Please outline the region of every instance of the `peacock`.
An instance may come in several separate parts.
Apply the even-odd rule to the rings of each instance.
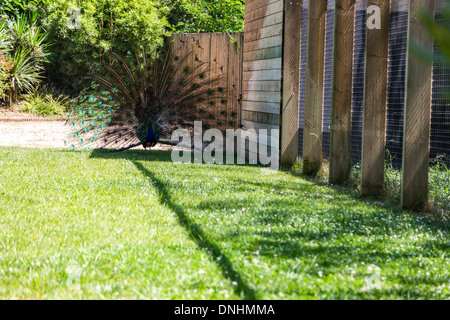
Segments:
[[[181,128],[191,130],[195,121],[203,121],[204,128],[221,128],[226,125],[233,125],[232,121],[227,124],[227,92],[224,73],[211,78],[209,63],[200,61],[192,50],[181,57],[174,54],[172,50],[166,49],[156,55],[149,54],[145,50],[127,53],[123,56],[112,51],[109,62],[101,64],[102,74],[89,75],[92,84],[90,90],[75,100],[74,111],[69,115],[68,122],[72,129],[69,137],[66,142],[72,150],[89,150],[98,149],[114,151],[120,151],[142,146],[147,149],[151,149],[158,143],[171,144],[170,139],[174,130]]]

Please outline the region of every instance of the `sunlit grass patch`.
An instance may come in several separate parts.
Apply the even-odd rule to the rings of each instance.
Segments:
[[[449,225],[441,220],[424,217],[387,205],[383,207],[358,198],[354,192],[329,186],[286,173],[267,174],[258,167],[180,164],[170,162],[170,153],[133,151],[112,154],[12,148],[0,148],[0,298],[59,298],[246,299],[318,299],[364,299],[449,298]]]

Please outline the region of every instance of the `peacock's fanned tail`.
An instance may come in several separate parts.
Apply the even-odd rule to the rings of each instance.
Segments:
[[[112,64],[103,65],[104,75],[90,75],[93,85],[89,93],[75,100],[75,107],[67,122],[73,128],[67,142],[72,150],[86,149],[85,150],[99,149],[115,151],[124,150],[143,145],[153,145],[157,142],[169,142],[173,131],[180,128],[191,130],[195,121],[203,121],[205,128],[221,128],[226,120],[227,92],[225,82],[225,73],[211,78],[209,64],[196,61],[194,65],[189,65],[192,52],[183,57],[175,57],[169,50],[159,59],[149,55],[144,51],[134,54],[128,53],[124,58],[116,53],[111,53]],[[148,134],[151,128],[154,135]],[[149,137],[156,140],[149,142]]]

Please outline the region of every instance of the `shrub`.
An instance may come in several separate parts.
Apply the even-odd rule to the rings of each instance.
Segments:
[[[448,168],[446,164],[446,160],[445,156],[441,156],[435,160],[435,164],[431,167],[430,172],[430,195],[433,200],[436,207],[449,215],[450,211],[450,168]],[[450,216],[445,217],[450,219]]]
[[[8,59],[6,49],[9,47],[10,43],[9,39],[9,35],[5,26],[7,21],[2,21],[0,24],[0,100],[4,101],[9,88],[9,84],[7,80],[9,76],[9,73],[11,69],[11,61]]]
[[[156,50],[161,45],[166,34],[167,21],[165,19],[165,6],[159,6],[159,1],[151,0],[86,0],[81,2],[72,0],[62,0],[60,1],[52,1],[43,7],[40,13],[44,18],[40,23],[49,31],[49,39],[53,44],[48,71],[50,80],[67,89],[81,91],[85,86],[84,78],[87,74],[95,72],[98,68],[99,63],[103,62],[108,51],[114,46],[114,51],[122,53],[134,49],[138,49],[145,46]],[[78,15],[74,9],[77,5],[80,11]]]
[[[0,100],[5,100],[7,92],[9,91],[9,82],[7,81],[9,77],[9,73],[11,69],[12,64],[6,56],[5,52],[0,50]]]
[[[25,102],[22,106],[21,111],[38,115],[46,116],[51,115],[63,116],[68,111],[69,105],[69,98],[58,90],[51,86],[45,86],[41,87],[38,87],[26,95],[24,96]]]

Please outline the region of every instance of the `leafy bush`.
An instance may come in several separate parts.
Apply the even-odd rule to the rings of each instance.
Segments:
[[[12,65],[8,58],[6,56],[5,52],[0,50],[0,100],[4,100],[9,89],[9,85],[8,81],[9,73],[11,69],[11,65]]]
[[[194,33],[209,32],[242,32],[244,28],[244,16],[245,0],[165,0],[164,2],[170,7],[169,20],[173,31],[178,32]]]
[[[28,94],[24,96],[26,102],[22,105],[21,111],[38,115],[46,116],[51,115],[55,115],[62,116],[68,111],[69,105],[69,98],[58,90],[51,86],[44,86],[42,87],[38,87]]]
[[[4,100],[9,88],[9,84],[7,80],[9,76],[9,73],[11,69],[11,62],[6,54],[6,49],[10,46],[9,36],[7,30],[5,27],[6,21],[2,21],[0,24],[0,100]]]
[[[43,18],[40,23],[49,31],[49,40],[53,43],[48,72],[51,81],[71,90],[81,91],[85,86],[84,77],[89,73],[93,73],[104,60],[107,52],[114,47],[114,51],[122,53],[135,48],[148,47],[155,50],[161,45],[166,34],[167,22],[165,18],[167,11],[164,6],[159,6],[159,1],[151,0],[86,0],[81,2],[72,0],[53,1],[44,6],[40,13]]]
[[[430,176],[429,174],[430,182],[430,195],[434,201],[435,206],[441,209],[445,212],[450,213],[450,168],[447,167],[445,163],[445,157],[441,157],[436,159],[436,163],[430,170]]]

